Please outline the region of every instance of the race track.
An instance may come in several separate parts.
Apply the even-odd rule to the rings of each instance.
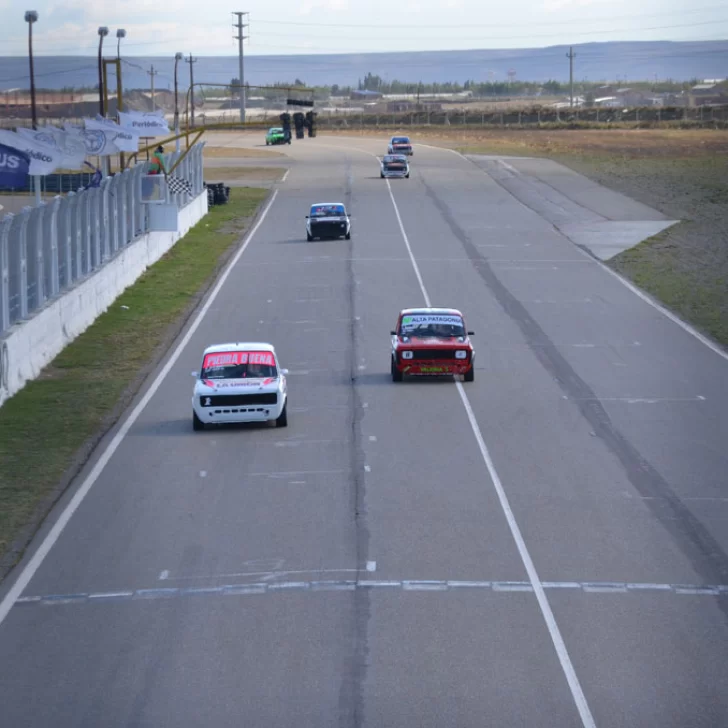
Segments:
[[[0,627],[0,725],[30,728],[196,727],[357,728],[607,727],[712,728],[728,724],[728,360],[630,289],[564,235],[547,211],[592,213],[608,221],[656,221],[664,217],[608,192],[566,180],[560,194],[581,195],[570,209],[523,167],[520,181],[496,160],[469,160],[445,150],[416,146],[410,180],[380,180],[375,154],[385,151],[381,141],[322,136],[290,145],[290,171],[226,279],[169,354],[130,410],[133,418],[110,435],[63,502],[0,594],[9,610]],[[233,340],[270,340],[289,369],[289,428],[245,426],[194,433],[191,427],[191,377],[205,345]],[[477,348],[476,382],[410,381],[394,385],[389,375],[389,333],[401,308],[427,304],[461,308]],[[353,214],[352,240],[305,242],[304,219],[309,203],[342,199]],[[71,517],[55,542],[42,543],[54,522]]]

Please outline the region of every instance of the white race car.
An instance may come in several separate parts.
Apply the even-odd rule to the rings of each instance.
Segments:
[[[281,369],[273,346],[267,343],[245,342],[211,346],[204,350],[201,372],[191,372],[196,379],[192,400],[194,430],[202,430],[209,424],[275,421],[277,427],[287,427],[287,369]]]
[[[413,156],[413,148],[409,136],[396,136],[391,138],[388,147],[388,154],[403,154],[409,156]]]
[[[380,177],[385,178],[398,177],[409,178],[410,174],[409,164],[406,156],[400,154],[394,155],[388,154],[383,157],[380,163]]]
[[[310,212],[306,217],[306,225],[307,241],[311,241],[317,238],[321,239],[328,238],[338,238],[343,237],[349,241],[351,234],[351,221],[344,204],[340,202],[334,203],[318,203],[311,205]]]

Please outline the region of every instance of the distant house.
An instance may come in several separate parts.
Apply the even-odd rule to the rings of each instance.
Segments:
[[[728,81],[725,80],[720,82],[709,82],[698,84],[690,89],[688,96],[689,100],[689,106],[694,107],[706,105],[713,105],[728,104]]]
[[[353,100],[365,100],[369,101],[382,98],[383,94],[377,91],[369,90],[363,89],[365,90],[355,90],[351,92],[350,97]]]
[[[624,105],[622,101],[618,97],[614,96],[605,96],[601,97],[594,98],[594,106],[599,107],[620,107]]]

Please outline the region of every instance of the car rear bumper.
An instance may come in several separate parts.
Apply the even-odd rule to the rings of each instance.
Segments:
[[[260,422],[274,420],[278,418],[282,412],[287,398],[279,395],[278,404],[224,405],[205,407],[199,406],[199,398],[193,398],[192,404],[194,412],[203,423],[212,424],[255,422]]]
[[[343,226],[339,223],[328,225],[310,225],[310,235],[313,237],[341,237],[346,235],[348,231],[345,223]]]
[[[392,177],[394,178],[405,177],[409,174],[409,170],[382,170],[382,175],[385,177]]]

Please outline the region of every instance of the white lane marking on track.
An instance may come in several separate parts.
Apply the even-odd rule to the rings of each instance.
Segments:
[[[169,576],[169,570],[162,570],[159,575],[159,580],[167,580]]]
[[[583,256],[594,262],[610,275],[614,277],[633,293],[646,303],[651,306],[719,356],[728,362],[728,352],[712,341],[696,329],[663,306],[650,296],[603,262],[580,247],[575,246]],[[421,144],[418,145],[452,153],[473,164],[466,156],[455,150],[431,145]]]
[[[354,579],[272,582],[271,577],[300,573],[326,573],[319,571],[283,572],[272,575],[265,573],[261,581],[227,584],[211,587],[184,586],[95,593],[47,594],[21,597],[17,600],[18,605],[41,606],[52,606],[98,602],[152,600],[198,596],[234,596],[284,593],[288,591],[332,591],[366,589],[379,587],[398,588],[404,591],[426,591],[451,592],[480,590],[503,594],[531,593],[534,589],[528,581],[504,581],[414,580],[381,581]],[[684,597],[695,597],[728,598],[728,585],[713,585],[605,582],[542,582],[545,589],[576,592],[586,595],[592,595],[612,597],[626,595],[638,598],[643,595],[652,596],[656,594]],[[342,571],[357,573],[358,569],[348,569]]]
[[[288,168],[283,176],[280,181],[280,183],[284,183],[286,180],[290,172],[290,168]]]
[[[581,719],[584,728],[596,728],[595,722],[552,610],[550,604],[516,520],[503,486],[462,383],[457,380],[455,383],[476,440],[513,538],[532,587]],[[386,180],[388,191],[409,256],[427,307],[432,305],[414,256],[388,178]]]
[[[279,190],[275,190],[256,223],[247,235],[243,244],[229,262],[207,300],[197,314],[189,328],[145,394],[124,421],[103,452],[90,472],[76,492],[40,545],[18,576],[16,580],[0,603],[0,625],[3,623],[14,603],[23,592],[60,536],[64,529],[91,489],[131,428],[156,392],[177,361],[215,300],[234,267],[240,259],[265,219],[277,196]]]
[[[375,561],[367,561],[366,566],[366,570],[369,572],[376,572],[376,568],[377,562]]]

